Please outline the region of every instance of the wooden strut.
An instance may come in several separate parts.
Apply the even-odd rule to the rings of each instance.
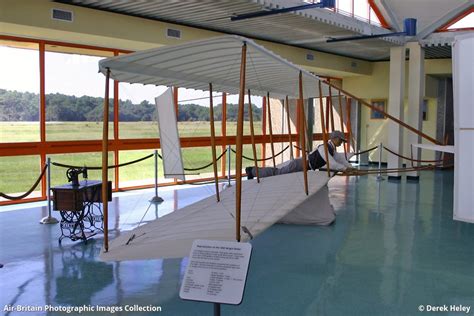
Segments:
[[[326,165],[328,177],[329,178],[331,177],[330,172],[329,158],[328,147],[328,140],[326,128],[324,121],[324,115],[322,91],[322,85],[320,80],[319,83],[319,93],[320,107],[321,123],[321,127],[323,136],[323,140],[325,155]]]
[[[104,223],[104,246],[105,252],[108,252],[108,192],[108,136],[109,114],[109,86],[110,70],[111,69],[107,68],[106,75],[105,94],[104,101],[103,128],[102,151],[102,190],[101,194],[103,206]]]
[[[327,104],[329,105],[329,109],[331,124],[331,131],[332,133],[335,129],[334,115],[333,108],[333,103],[331,86],[329,86],[329,98],[327,98]],[[329,128],[328,129],[329,131]]]
[[[342,103],[342,96],[340,91],[338,91],[339,109],[340,113],[339,118],[340,116],[340,123],[341,131],[344,135],[345,134],[344,129],[343,110]],[[345,158],[347,161],[347,151],[345,143],[343,147],[344,151]]]
[[[300,139],[301,123],[301,117],[299,109],[297,104],[296,109],[297,107],[296,114],[296,128],[297,142],[297,144]],[[296,148],[296,157],[300,158],[301,147],[299,146],[297,147]]]
[[[345,96],[346,105],[347,119],[347,124],[346,122],[348,133],[348,141],[346,145],[347,149],[345,150],[348,152],[350,152],[351,148],[352,135],[351,118],[351,102],[349,97]]]
[[[302,121],[301,128],[301,136],[302,154],[302,158],[304,178],[305,192],[307,196],[309,194],[308,187],[308,167],[307,169],[308,164],[307,160],[306,143],[306,122],[304,110],[303,86],[303,84],[302,71],[300,71],[299,74],[299,108],[301,112],[301,117]]]
[[[242,143],[243,129],[244,107],[245,88],[246,70],[246,56],[247,46],[245,42],[243,43],[241,56],[240,79],[239,101],[238,116],[237,124],[236,141],[236,184],[236,239],[239,243],[241,239],[240,229],[241,225],[241,202],[242,180],[242,154],[243,148]]]
[[[214,114],[213,103],[212,87],[212,83],[209,83],[209,87],[210,109],[210,121],[211,143],[211,147],[213,163],[213,168],[215,184],[217,202],[221,201],[220,200],[219,189],[218,179],[217,162],[216,148],[215,135]]]
[[[293,149],[291,133],[291,124],[289,106],[289,99],[287,95],[285,99],[286,103],[286,107],[285,105],[287,116],[288,133],[290,150],[290,158],[293,159],[294,159],[293,153]]]
[[[324,83],[327,84],[327,85],[341,91],[341,93],[345,94],[345,95],[358,101],[362,104],[371,109],[375,111],[379,112],[383,114],[388,118],[395,122],[411,131],[421,137],[433,143],[438,145],[442,145],[442,143],[433,138],[426,134],[420,131],[400,120],[380,109],[357,97],[350,93],[331,84],[327,82]]]
[[[257,155],[255,141],[254,132],[253,115],[251,99],[251,93],[250,89],[248,89],[248,93],[249,111],[249,123],[250,127],[251,139],[253,153],[255,170],[257,181],[259,184],[260,182],[259,172],[258,168]]]
[[[225,140],[227,134],[226,127],[227,103],[226,105],[226,93],[222,93],[222,110],[221,131],[221,135]],[[230,153],[225,153],[221,160],[221,176],[225,176],[226,174],[226,163],[227,159],[226,155],[229,154],[230,156]],[[226,149],[225,142],[221,147],[221,151],[224,152]]]
[[[329,106],[329,102],[327,98],[326,97],[326,101],[325,105],[326,103],[325,118],[325,126],[326,126],[328,131],[329,131],[330,125],[330,120],[329,113],[330,111]]]
[[[178,95],[179,92],[178,87],[173,87],[172,89],[173,97],[173,101],[175,108],[176,121],[178,121],[179,110],[178,101],[179,96]],[[173,184],[178,184],[178,180],[177,178],[173,178]]]
[[[270,105],[270,96],[268,92],[267,93],[267,109],[268,113],[267,118],[268,116],[269,132],[271,146],[271,150],[273,165],[274,169],[276,167],[276,163],[275,156],[273,139],[272,122],[271,110]]]

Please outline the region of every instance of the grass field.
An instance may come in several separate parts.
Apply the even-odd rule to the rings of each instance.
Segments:
[[[0,192],[9,193],[26,192],[38,177],[41,169],[39,156],[22,156],[20,157],[0,157]],[[102,134],[102,124],[93,122],[69,122],[65,123],[47,123],[47,140],[51,141],[64,140],[81,140],[100,139]],[[31,142],[39,141],[39,122],[0,122],[0,142]],[[154,183],[154,160],[151,158],[139,163],[120,168],[120,187],[133,185]],[[120,138],[154,138],[158,136],[158,127],[156,123],[148,122],[126,122],[120,124]],[[78,154],[58,154],[49,156],[53,162],[83,166],[101,166],[101,153],[80,153]],[[182,153],[184,168],[196,168],[210,163],[212,159],[210,147],[199,147],[195,148],[184,148]],[[188,137],[195,136],[210,136],[209,122],[178,122],[180,136]],[[153,150],[131,150],[119,152],[120,163],[132,161],[150,154]],[[51,180],[52,186],[63,184],[67,181],[64,168],[53,166],[51,170]],[[212,165],[198,172],[201,174],[187,178],[196,178],[209,176],[212,171]],[[227,122],[227,135],[235,135],[236,127],[236,122]],[[100,171],[89,171],[89,179],[100,179]],[[250,145],[244,145],[244,155],[251,157],[252,153]],[[261,134],[261,122],[255,122],[255,128],[256,134]],[[216,121],[216,134],[221,135],[221,123]],[[249,124],[245,121],[244,134],[249,134]],[[112,165],[114,161],[113,155],[109,155],[109,164]],[[111,181],[114,177],[114,172],[110,171],[108,176]],[[235,156],[233,153],[231,168],[234,169]],[[159,166],[159,173],[162,178],[162,166],[160,161]],[[257,146],[258,155],[260,155],[261,146]],[[221,153],[219,147],[217,154]],[[244,161],[244,166],[249,163]],[[164,178],[159,181],[164,182]]]

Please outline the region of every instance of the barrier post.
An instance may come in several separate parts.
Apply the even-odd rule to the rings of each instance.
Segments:
[[[163,198],[159,197],[158,194],[158,150],[156,150],[154,151],[155,171],[155,195],[150,201],[151,203],[155,203],[158,204],[163,202],[164,201]]]
[[[379,156],[378,167],[379,171],[376,179],[378,180],[376,181],[381,181],[385,179],[382,176],[381,170],[382,152],[383,146],[381,142],[379,145],[378,152],[379,150]]]
[[[54,224],[59,223],[57,219],[51,216],[52,207],[51,204],[51,160],[48,156],[47,161],[47,198],[48,212],[48,216],[45,217],[40,220],[41,225],[42,224]]]

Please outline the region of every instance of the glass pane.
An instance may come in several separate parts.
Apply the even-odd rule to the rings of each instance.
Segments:
[[[125,166],[119,169],[120,174],[119,181],[119,185],[121,188],[126,187],[139,186],[153,184],[155,183],[154,176],[155,165],[154,156],[140,162]],[[121,164],[136,160],[147,156],[154,153],[154,150],[132,150],[128,151],[120,151],[119,156]],[[158,159],[158,184],[173,182],[173,179],[165,179],[163,176],[163,168],[161,159]],[[161,156],[161,150],[157,151]]]
[[[180,88],[178,95],[178,127],[180,137],[191,137],[210,136],[210,108],[209,91],[201,91],[197,90]],[[222,93],[213,93],[213,97],[215,130],[216,136],[220,136],[222,129]]]
[[[178,125],[179,131],[181,137],[205,136],[210,136],[209,111],[209,92],[203,92],[187,89],[179,89],[179,94],[180,98],[179,105]],[[227,135],[236,135],[236,125],[238,113],[238,95],[228,95],[226,100],[227,108],[227,114],[226,118],[227,122]],[[261,123],[262,111],[261,112],[262,97],[252,96],[254,128],[255,135],[262,135]],[[214,93],[214,111],[216,136],[222,135],[222,93]],[[250,129],[248,113],[248,96],[246,96],[246,102],[244,106],[244,135],[250,135]]]
[[[24,43],[9,41],[0,41],[0,67],[1,71],[0,82],[0,142],[31,142],[40,140],[39,109],[39,58],[38,45],[33,43]]]
[[[375,12],[371,7],[370,10],[370,23],[372,24],[381,25],[381,23]]]
[[[227,114],[226,118],[227,122],[227,135],[236,135],[237,128],[238,108],[238,95],[229,95],[227,98]],[[262,135],[262,119],[263,115],[262,108],[262,97],[256,96],[252,96],[251,100],[252,100],[253,117],[254,127],[254,131],[255,135]],[[250,127],[249,114],[248,98],[247,94],[245,98],[244,111],[244,120],[243,135],[250,135]]]
[[[98,51],[84,50],[47,45],[45,56],[46,113],[46,137],[48,141],[102,139],[103,106],[105,89],[105,76],[97,71],[99,62],[104,54],[112,56],[112,52],[106,53]],[[113,81],[110,80],[109,120],[113,122]],[[109,138],[113,138],[113,123],[109,123]],[[96,54],[94,56],[88,54]]]
[[[30,189],[41,173],[42,169],[40,165],[40,156],[15,156],[13,157],[0,157],[0,192],[15,196],[21,195]],[[28,196],[28,198],[41,196],[41,184],[39,184],[33,193]],[[18,167],[20,160],[21,162],[21,168]],[[0,201],[4,201],[4,199],[0,197]]]
[[[354,15],[360,18],[368,20],[369,7],[368,2],[367,0],[354,0]]]
[[[207,147],[183,148],[182,151],[183,164],[185,169],[191,169],[200,168],[209,164],[212,163],[212,155],[211,146]],[[186,178],[187,180],[192,179],[199,179],[213,176],[213,166],[211,165],[199,170],[185,170]],[[216,150],[217,155],[219,156],[221,152],[219,147]],[[220,159],[218,165],[218,171],[220,174]]]
[[[338,12],[340,11],[344,11],[339,13],[350,15],[351,15],[353,11],[352,6],[352,1],[354,0],[338,0]]]
[[[160,86],[146,86],[139,84],[119,83],[119,136],[121,139],[140,138],[155,138],[159,137],[159,132],[157,120],[157,115],[155,102],[155,98],[163,93],[168,88]]]
[[[210,136],[210,121],[180,121],[178,124],[179,137],[191,137]],[[221,121],[215,121],[215,133],[217,137],[221,135],[222,126]]]
[[[252,145],[248,144],[247,144],[243,146],[243,157],[244,155],[242,162],[242,172],[245,173],[245,168],[250,166],[254,166]],[[231,157],[231,174],[234,175],[235,173],[235,167],[236,155],[233,151]],[[261,153],[262,145],[260,144],[256,144],[257,159],[261,159],[262,158]],[[260,161],[258,161],[258,165],[261,166],[265,165],[267,166],[272,163],[271,159],[269,160],[264,161],[266,162]],[[267,151],[267,157],[271,157],[271,151]],[[234,150],[235,150],[235,145],[234,145],[230,147]],[[226,168],[228,168],[227,165],[226,163]],[[227,175],[227,170],[226,173]]]
[[[474,26],[474,12],[471,12],[471,13],[463,18],[452,25],[448,27],[448,29],[452,29],[469,28],[473,28]]]
[[[52,163],[56,162],[61,164],[80,167],[100,167],[102,164],[102,153],[98,152],[91,153],[60,154],[50,155]],[[68,168],[59,167],[53,165],[51,169],[51,187],[68,183],[66,172]],[[102,178],[101,169],[97,170],[88,170],[88,180],[101,180]],[[109,181],[112,181],[112,185],[114,188],[114,180],[115,176],[114,169],[109,169],[108,176]],[[114,164],[114,154],[109,151],[108,160],[109,167]],[[82,181],[83,177],[79,175],[79,180]]]

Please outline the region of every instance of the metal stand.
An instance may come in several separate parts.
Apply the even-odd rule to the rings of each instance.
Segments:
[[[159,197],[158,194],[158,152],[156,149],[154,153],[155,163],[155,195],[150,201],[151,203],[155,203],[158,204],[163,202],[164,201],[163,198]]]
[[[213,304],[214,306],[214,316],[220,316],[221,314],[221,304],[219,303],[215,303]]]
[[[48,156],[47,161],[47,192],[48,212],[48,216],[45,217],[40,220],[41,225],[42,224],[54,224],[59,223],[57,219],[51,216],[51,209],[52,211],[51,202],[51,160]]]
[[[378,152],[379,150],[379,159],[378,166],[379,172],[376,179],[378,181],[382,181],[385,179],[382,176],[381,172],[381,168],[382,152],[383,146],[381,142],[379,145]]]

